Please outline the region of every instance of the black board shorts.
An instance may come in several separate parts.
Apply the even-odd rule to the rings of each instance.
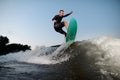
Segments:
[[[65,35],[65,37],[67,33],[65,31],[64,32],[62,28],[64,27],[64,22],[60,22],[62,23],[56,23],[54,26],[55,31],[59,32],[60,33]]]

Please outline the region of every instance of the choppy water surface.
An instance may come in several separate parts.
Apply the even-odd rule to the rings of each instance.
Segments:
[[[102,38],[97,38],[88,40],[73,42],[75,43],[65,44],[60,45],[62,46],[56,47],[43,47],[45,46],[38,47],[35,49],[31,51],[22,52],[14,53],[9,53],[8,55],[0,56],[0,80],[120,80],[120,39],[105,37],[100,37]]]

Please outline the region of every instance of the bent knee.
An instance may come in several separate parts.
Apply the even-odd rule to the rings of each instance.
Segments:
[[[68,21],[64,21],[64,24],[68,23],[66,22]]]

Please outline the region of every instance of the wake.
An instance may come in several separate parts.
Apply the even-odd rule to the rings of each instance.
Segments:
[[[69,61],[69,59],[74,57],[75,59],[75,55],[82,54],[83,54],[83,52],[80,52],[84,49],[87,49],[87,52],[84,52],[85,55],[86,53],[86,56],[92,59],[97,60],[95,63],[95,64],[100,65],[98,64],[103,65],[114,65],[119,67],[120,65],[120,57],[119,59],[120,55],[120,39],[113,38],[107,37],[102,37],[98,38],[92,39],[81,41],[76,42],[67,44],[65,43],[63,44],[59,47],[44,47],[46,46],[37,47],[33,50],[31,51],[21,52],[23,51],[16,53],[10,53],[6,55],[2,56],[0,56],[0,62],[16,61],[21,62],[31,63],[38,64],[53,64],[60,63],[65,61]],[[100,49],[101,50],[96,49],[96,47]],[[94,46],[91,45],[96,45]]]

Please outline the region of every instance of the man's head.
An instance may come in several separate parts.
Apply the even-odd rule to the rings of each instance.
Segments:
[[[64,10],[60,10],[59,12],[59,16],[63,16],[64,14]]]

